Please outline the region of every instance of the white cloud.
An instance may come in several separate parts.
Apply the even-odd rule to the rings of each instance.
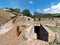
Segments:
[[[31,4],[33,4],[33,1],[28,2]]]
[[[37,12],[40,12],[40,9],[37,9]]]
[[[60,1],[57,5],[53,5],[49,8],[44,9],[44,12],[49,13],[60,13]]]
[[[46,12],[50,10],[50,8],[49,8],[43,10]]]

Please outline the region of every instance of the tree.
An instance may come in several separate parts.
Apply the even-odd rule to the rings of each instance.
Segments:
[[[60,18],[60,13],[56,13],[52,15],[54,18],[56,18],[54,17]]]
[[[52,18],[52,14],[46,13],[48,14],[43,14],[43,16],[41,17],[48,18]]]
[[[20,11],[20,9],[19,8],[15,8],[14,11],[19,13]]]
[[[26,16],[27,16],[31,17],[32,15],[28,9],[24,9],[26,10],[23,10],[22,14]]]
[[[12,8],[9,9],[12,11],[14,11],[14,9]]]
[[[20,9],[18,8],[12,9],[14,8],[10,8],[10,10],[18,13],[20,12]]]
[[[41,18],[42,13],[34,12],[34,18]]]

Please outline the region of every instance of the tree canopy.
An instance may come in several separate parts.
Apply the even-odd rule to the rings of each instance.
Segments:
[[[22,11],[22,13],[23,15],[31,17],[32,15],[28,9],[26,9]]]
[[[34,17],[37,18],[41,18],[41,15],[43,14],[36,12],[34,12]]]
[[[10,10],[18,13],[20,12],[20,9],[18,8],[13,8],[15,9],[11,8],[10,9]]]

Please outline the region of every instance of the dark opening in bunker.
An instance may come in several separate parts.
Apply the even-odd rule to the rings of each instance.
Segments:
[[[48,41],[48,33],[41,24],[40,26],[34,26],[34,30],[37,35],[37,39],[41,40],[49,42]]]

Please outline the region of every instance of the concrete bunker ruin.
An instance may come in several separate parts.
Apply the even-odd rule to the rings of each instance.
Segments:
[[[37,39],[40,40],[47,41],[48,43],[48,38],[49,34],[46,30],[42,25],[38,26],[34,26],[34,31],[37,35]]]
[[[38,25],[34,25],[28,26],[30,27],[25,30],[25,34],[28,39],[35,39],[44,41],[49,42],[53,42],[55,39],[55,33],[53,32],[47,27],[44,25],[40,24]]]

